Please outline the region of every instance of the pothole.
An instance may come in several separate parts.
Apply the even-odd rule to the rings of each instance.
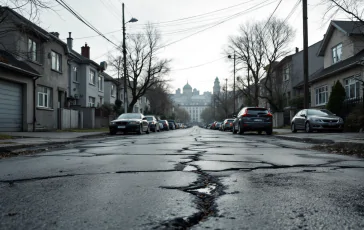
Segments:
[[[199,170],[194,166],[188,165],[182,170],[185,171],[189,171],[187,172],[196,171]]]
[[[217,186],[217,184],[211,184],[207,185],[205,188],[201,188],[192,190],[186,190],[189,192],[196,192],[201,194],[212,195],[212,193],[216,190]]]

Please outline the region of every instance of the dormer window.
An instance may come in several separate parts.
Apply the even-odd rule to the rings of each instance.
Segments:
[[[29,38],[28,41],[28,58],[32,61],[38,62],[39,61],[38,54],[38,47],[37,43],[33,40]]]
[[[332,50],[333,64],[334,64],[341,61],[342,59],[342,44],[340,44],[332,48]]]

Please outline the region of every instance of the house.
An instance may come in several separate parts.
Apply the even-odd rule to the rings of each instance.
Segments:
[[[118,80],[103,72],[102,75],[104,79],[104,103],[113,104],[115,104],[115,102],[117,98],[117,92]],[[123,97],[119,97],[119,99],[121,98]],[[119,94],[120,96],[120,91]]]
[[[17,57],[6,51],[0,49],[0,131],[31,131],[35,129],[35,109],[34,105],[36,102],[36,96],[34,93],[34,88],[36,79],[41,77],[41,75],[26,63],[17,59]]]
[[[73,39],[70,32],[67,41],[67,45],[70,52],[69,57],[68,67],[69,71],[68,78],[69,76],[69,92],[71,103],[72,105],[76,105],[82,107],[97,107],[101,106],[104,102],[104,78],[103,71],[106,70],[106,62],[102,62],[99,64],[90,59],[90,47],[86,44],[81,47],[81,54],[73,50]]]
[[[363,67],[362,62],[364,59],[364,24],[354,21],[331,21],[323,40],[317,53],[317,55],[323,57],[324,61],[324,65],[322,69],[311,76],[310,82],[311,102],[311,107],[322,108],[320,107],[325,107],[329,99],[332,87],[336,81],[340,81],[345,88],[346,94],[348,100],[355,99],[363,96],[361,86]]]
[[[34,110],[32,122],[36,130],[44,129],[51,130],[57,128],[58,108],[64,107],[67,98],[68,76],[67,59],[68,61],[68,50],[67,45],[60,40],[57,32],[50,33],[39,27],[11,9],[7,7],[0,7],[1,13],[3,17],[0,26],[0,32],[6,35],[0,37],[1,49],[13,55],[18,60],[23,62],[33,70],[32,73],[36,73],[40,77],[35,77],[32,83],[34,92],[34,102],[29,104],[21,95],[29,95],[29,92],[22,87],[15,94],[22,98],[22,103],[27,105],[24,111],[17,110],[18,116],[23,116],[23,120]],[[26,118],[27,122],[23,122],[22,127],[17,130],[30,131],[29,119]],[[26,89],[30,90],[30,88],[27,80]],[[19,79],[15,76],[14,80]],[[24,66],[25,70],[29,68]],[[15,87],[20,87],[13,85]]]

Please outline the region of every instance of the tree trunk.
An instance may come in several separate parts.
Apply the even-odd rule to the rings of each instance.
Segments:
[[[133,98],[131,102],[128,107],[128,113],[132,113],[133,111],[134,105],[136,104],[137,100],[138,99]]]

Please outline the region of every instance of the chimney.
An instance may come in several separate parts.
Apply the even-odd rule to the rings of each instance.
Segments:
[[[299,48],[297,46],[296,48],[296,53],[300,52],[299,51]]]
[[[49,33],[58,38],[59,38],[59,33],[57,32],[51,32]]]
[[[70,51],[71,50],[73,49],[73,38],[71,36],[71,32],[69,32],[69,37],[67,39],[67,45]]]
[[[81,55],[89,59],[90,57],[90,47],[86,45],[88,44],[86,43],[85,42],[85,46],[81,47]]]

